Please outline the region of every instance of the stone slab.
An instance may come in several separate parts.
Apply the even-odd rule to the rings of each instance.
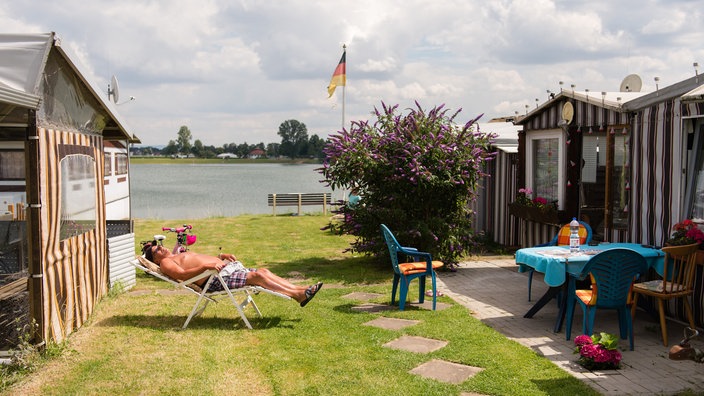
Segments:
[[[358,300],[363,300],[363,301],[375,299],[384,296],[381,294],[375,293],[355,292],[354,292],[349,294],[342,296],[342,298]]]
[[[461,364],[435,359],[428,362],[424,363],[410,371],[410,373],[437,380],[446,383],[459,384],[474,376],[483,370],[482,368],[464,365]]]
[[[387,311],[392,310],[398,310],[398,307],[384,304],[366,303],[361,305],[353,306],[351,309],[358,312],[366,312],[370,313]]]
[[[412,302],[414,303],[406,303],[406,307],[410,306],[422,309],[431,310],[432,310],[432,299],[425,299],[424,303]],[[446,303],[436,302],[436,310],[443,310],[448,308],[452,305]]]
[[[406,327],[421,323],[421,321],[415,320],[410,320],[394,318],[380,317],[371,321],[364,323],[364,325],[377,327],[390,330],[399,330]]]
[[[442,348],[449,343],[445,341],[438,340],[415,336],[402,336],[383,345],[384,347],[418,353],[429,353]]]

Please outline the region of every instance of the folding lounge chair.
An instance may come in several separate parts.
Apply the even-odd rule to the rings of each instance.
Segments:
[[[269,290],[259,286],[252,286],[248,285],[237,289],[229,289],[217,270],[210,270],[185,281],[178,281],[171,278],[162,273],[159,266],[142,256],[137,256],[130,263],[139,269],[155,277],[165,281],[173,285],[178,288],[181,288],[193,293],[198,296],[197,300],[191,312],[182,327],[185,330],[192,318],[201,314],[210,302],[217,303],[219,299],[225,298],[229,298],[238,311],[242,319],[248,328],[252,329],[251,325],[244,313],[244,310],[250,303],[261,319],[262,315],[251,295],[262,292],[288,299],[292,298],[280,293]],[[224,286],[224,290],[216,292],[206,292],[212,282],[220,282]],[[201,288],[195,283],[207,277],[207,281],[204,288]],[[243,300],[239,303],[233,294],[244,294]]]

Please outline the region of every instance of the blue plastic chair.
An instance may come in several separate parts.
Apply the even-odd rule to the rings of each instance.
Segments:
[[[566,317],[566,339],[570,340],[575,301],[580,304],[584,313],[582,332],[587,335],[592,335],[595,317],[597,309],[614,309],[618,311],[620,337],[624,339],[628,338],[630,350],[634,350],[633,329],[630,308],[630,297],[632,285],[647,269],[647,264],[643,256],[633,250],[618,248],[604,251],[592,257],[583,269],[584,277],[590,276],[592,282],[590,290],[576,290],[576,277],[570,276]]]
[[[430,276],[432,281],[433,299],[433,310],[436,310],[436,277],[434,269],[441,267],[443,263],[439,261],[433,261],[430,253],[420,252],[415,248],[401,246],[386,225],[382,224],[381,229],[389,251],[394,272],[391,302],[392,306],[395,302],[395,296],[400,282],[399,309],[404,310],[406,300],[410,282],[414,279],[419,278],[420,283],[419,288],[419,302],[424,303],[425,291],[426,276]],[[398,257],[400,253],[415,259],[422,259],[418,261],[399,263]]]
[[[563,225],[551,241],[547,243],[536,245],[534,247],[558,246],[565,245],[569,245],[569,233],[570,235],[569,222],[568,224]],[[580,244],[588,244],[592,239],[592,230],[588,223],[579,220],[580,226]],[[532,282],[534,271],[532,268],[528,273],[528,301],[531,301],[531,296]]]

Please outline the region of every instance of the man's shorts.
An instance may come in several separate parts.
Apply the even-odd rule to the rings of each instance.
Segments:
[[[228,287],[230,290],[243,287],[246,283],[247,273],[257,270],[252,268],[246,268],[238,261],[236,262],[228,262],[226,266],[219,272]],[[209,287],[208,292],[216,292],[224,290],[223,285],[218,280],[214,280]]]

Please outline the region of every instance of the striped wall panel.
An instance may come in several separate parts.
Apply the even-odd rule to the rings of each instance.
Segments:
[[[40,198],[42,206],[40,211],[41,223],[40,233],[43,279],[43,291],[42,312],[44,327],[41,331],[44,339],[59,342],[63,340],[74,330],[80,327],[89,317],[98,301],[107,291],[107,275],[105,212],[104,192],[102,187],[103,169],[102,137],[40,128],[38,132],[40,149],[40,168],[42,172],[42,178],[40,182]],[[60,241],[61,196],[60,149],[62,145],[83,147],[85,151],[92,153],[96,164],[96,228],[77,236]]]
[[[494,166],[492,177],[491,190],[493,198],[491,201],[494,205],[493,210],[489,212],[490,219],[489,226],[494,237],[494,241],[505,246],[515,246],[519,245],[518,236],[518,220],[508,214],[508,204],[514,200],[518,189],[516,175],[518,171],[518,155],[504,152],[499,150],[493,164]]]
[[[635,117],[632,147],[633,165],[631,188],[632,199],[630,234],[625,236],[635,242],[662,245],[668,237],[673,223],[687,217],[682,213],[683,183],[682,171],[686,157],[682,154],[685,147],[684,137],[680,129],[681,122],[679,97],[642,110]]]
[[[125,290],[132,288],[136,285],[136,270],[134,266],[130,264],[130,260],[134,259],[134,234],[130,233],[112,237],[107,239],[109,255],[109,279],[111,288],[120,283]]]

